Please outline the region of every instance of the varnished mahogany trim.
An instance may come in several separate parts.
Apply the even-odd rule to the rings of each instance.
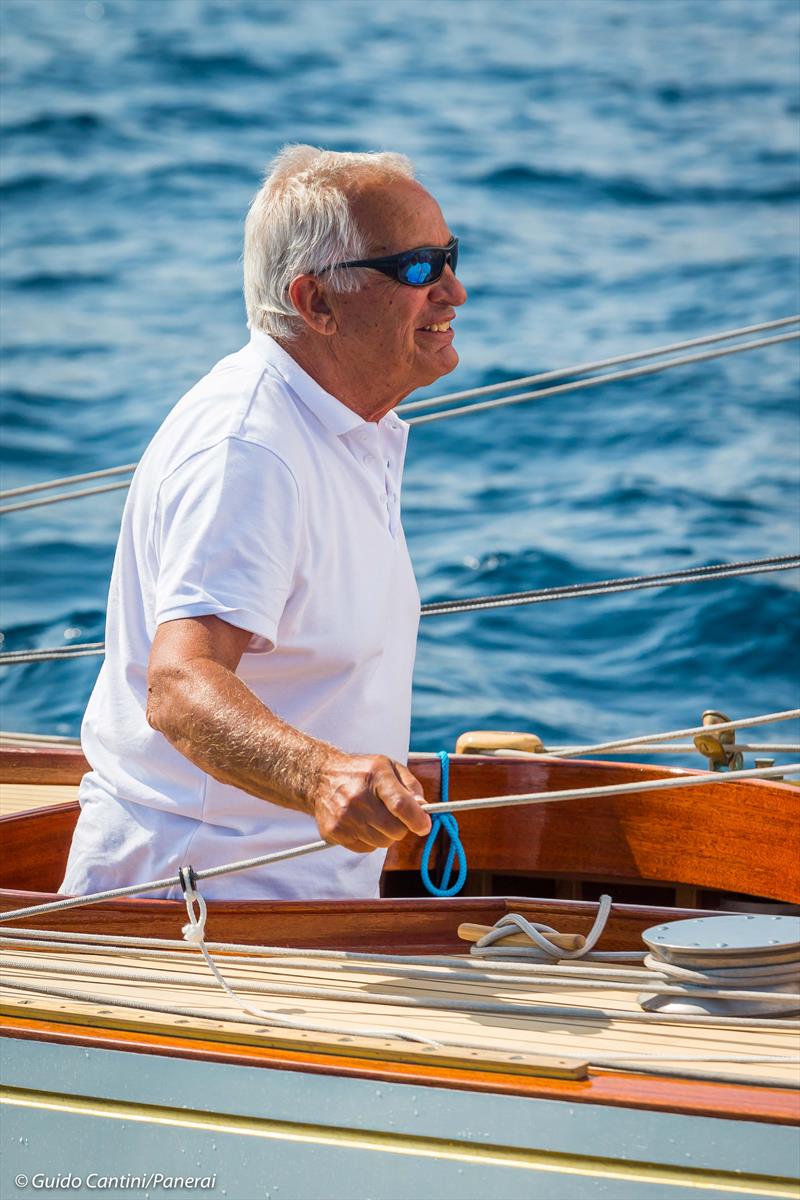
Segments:
[[[77,784],[90,769],[88,762],[80,749],[76,747],[51,748],[0,746],[0,781],[29,784],[45,783],[52,784]]]
[[[462,840],[473,872],[592,877],[619,882],[655,881],[753,895],[800,904],[800,788],[783,782],[755,781],[707,783],[692,789],[468,812],[459,816]],[[452,799],[597,786],[686,776],[687,771],[603,762],[468,757],[454,759],[451,769]],[[11,888],[53,891],[60,884],[77,811],[76,807],[0,817],[5,850],[0,885]],[[77,750],[0,749],[0,777],[20,782],[76,782],[86,765]],[[419,869],[423,840],[409,836],[390,849],[386,871]],[[439,797],[439,761],[414,760],[414,769],[431,802]]]
[[[508,912],[517,912],[567,933],[588,933],[596,915],[597,905],[591,902],[492,897],[469,897],[446,900],[423,898],[346,901],[224,901],[210,903],[207,936],[210,941],[342,949],[403,954],[465,953],[469,947],[456,936],[459,923],[493,924]],[[60,911],[23,922],[27,927],[65,931],[180,939],[185,917],[185,905],[175,901],[126,899]],[[649,926],[671,919],[711,914],[700,910],[614,904],[602,939],[605,949],[642,949],[641,934]],[[34,893],[0,891],[0,912],[35,905],[57,897]],[[0,931],[13,932],[14,924],[0,925]]]
[[[0,1025],[0,1034],[12,1038],[102,1049],[107,1049],[278,1070],[293,1070],[343,1077],[502,1094],[573,1103],[585,1103],[786,1125],[800,1125],[800,1097],[790,1090],[610,1072],[591,1072],[587,1081],[520,1078],[516,1075],[411,1064],[404,1064],[306,1052],[275,1051],[259,1047],[240,1047],[227,1051],[217,1043],[120,1030],[111,1035],[107,1031],[85,1026],[79,1035],[70,1025],[4,1016]]]

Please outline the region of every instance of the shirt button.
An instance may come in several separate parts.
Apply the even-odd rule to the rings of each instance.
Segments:
[[[392,460],[388,459],[386,461],[386,466],[387,468],[391,468],[391,461]]]
[[[371,454],[366,454],[363,459],[364,464],[368,466],[374,462],[374,456]]]

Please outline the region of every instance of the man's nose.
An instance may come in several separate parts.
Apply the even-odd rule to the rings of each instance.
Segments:
[[[430,291],[438,293],[432,299],[449,302],[454,307],[460,306],[466,301],[468,294],[465,288],[448,263],[439,279]]]

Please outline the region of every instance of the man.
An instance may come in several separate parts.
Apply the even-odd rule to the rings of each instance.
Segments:
[[[250,209],[245,229],[244,274],[250,345],[222,361],[179,402],[147,448],[129,491],[110,588],[105,661],[83,721],[83,745],[92,769],[81,784],[81,809],[62,891],[81,894],[172,875],[189,862],[198,870],[323,838],[337,845],[320,854],[204,882],[208,897],[334,898],[375,896],[386,847],[409,831],[423,836],[431,825],[420,806],[421,788],[407,768],[411,681],[420,603],[400,521],[399,493],[408,428],[391,410],[410,392],[453,370],[458,360],[450,324],[467,295],[454,274],[458,248],[437,205],[399,154],[339,154],[298,145],[281,151]]]

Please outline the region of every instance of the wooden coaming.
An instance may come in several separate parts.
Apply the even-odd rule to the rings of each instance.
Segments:
[[[594,920],[598,906],[589,902],[493,897],[467,897],[444,901],[430,898],[337,901],[210,901],[207,934],[210,941],[316,948],[341,948],[369,952],[428,954],[466,952],[466,944],[458,939],[457,926],[462,922],[493,924],[511,910],[564,932],[587,933]],[[141,899],[122,899],[23,920],[26,927],[76,933],[91,932],[117,935],[180,939],[187,912],[182,902]],[[641,932],[662,920],[697,916],[701,910],[614,905],[602,939],[607,949],[641,949]],[[0,912],[45,902],[52,897],[39,893],[2,890],[0,894]],[[12,923],[2,928],[13,931]]]
[[[753,781],[710,783],[689,789],[467,812],[458,819],[471,870],[557,876],[582,876],[631,882],[646,880],[754,895],[794,903],[800,902],[800,788],[783,782]],[[452,761],[450,791],[452,799],[587,787],[685,776],[687,771],[614,763],[562,760],[526,760],[464,755]],[[78,808],[73,805],[36,814],[18,814],[0,819],[5,852],[0,870],[0,887],[53,893],[61,881]],[[57,784],[76,782],[87,767],[79,750],[0,749],[0,781]],[[409,836],[392,848],[387,858],[386,871],[418,869],[423,841]],[[430,802],[439,799],[439,762],[419,759],[412,764]]]

